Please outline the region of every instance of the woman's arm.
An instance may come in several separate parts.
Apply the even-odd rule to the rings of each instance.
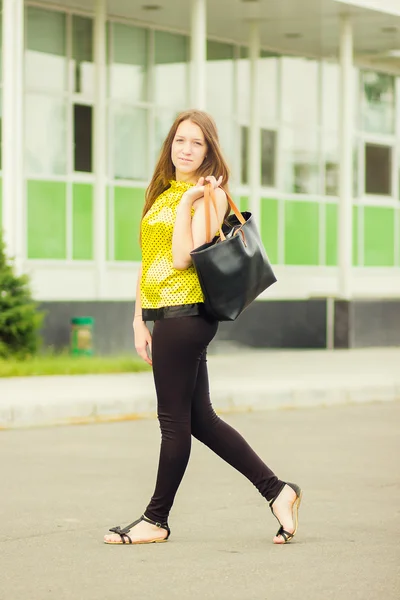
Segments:
[[[134,315],[134,319],[133,324],[135,324],[135,321],[138,319],[142,320],[142,314],[141,297],[140,292],[142,273],[142,264],[140,264],[140,267],[138,273],[136,288],[135,308]]]
[[[186,270],[192,263],[190,253],[193,249],[200,246],[206,242],[205,207],[204,195],[204,187],[201,191],[199,185],[184,194],[177,211],[177,215],[174,229],[172,245],[173,263],[174,268],[180,270]],[[227,207],[227,198],[225,192],[218,187],[215,191],[215,195],[217,207],[217,216],[212,203],[210,211],[211,231],[211,236],[214,237],[223,221]],[[191,213],[192,205],[195,209],[195,213],[192,219]],[[198,196],[200,192],[202,194],[200,198]]]
[[[150,332],[143,320],[142,315],[142,311],[140,291],[142,272],[142,264],[139,270],[137,281],[136,292],[135,309],[133,323],[135,346],[137,352],[142,359],[150,365],[152,365],[152,363],[147,350],[148,348],[151,355],[152,343],[152,337]]]

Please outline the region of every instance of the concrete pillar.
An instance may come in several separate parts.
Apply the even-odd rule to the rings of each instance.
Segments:
[[[94,227],[96,274],[96,293],[97,299],[103,298],[105,293],[105,277],[107,253],[106,219],[107,203],[107,109],[107,75],[106,70],[107,66],[106,49],[106,0],[96,0],[95,5],[94,34],[95,66],[95,96],[94,119],[94,171],[95,175],[94,198],[94,216],[95,222]]]
[[[14,166],[15,186],[15,193],[14,197],[15,207],[15,268],[17,273],[20,274],[24,271],[24,262],[27,256],[27,219],[26,190],[24,166],[24,155],[25,151],[24,134],[24,17],[24,0],[15,0],[15,45],[14,68],[15,100],[15,117],[14,121],[15,127],[14,133],[15,139],[15,162]]]
[[[351,299],[352,249],[353,244],[352,233],[353,227],[352,223],[353,217],[353,155],[354,133],[353,114],[354,98],[353,61],[353,33],[351,20],[348,15],[343,15],[341,19],[340,48],[340,64],[341,74],[340,97],[340,174],[338,234],[339,269],[338,294],[341,299],[346,300]]]
[[[206,71],[207,49],[207,36],[206,32],[207,26],[207,13],[206,0],[192,0],[191,27],[191,74],[190,78],[191,86],[190,95],[192,108],[196,108],[204,111],[206,107]]]
[[[260,29],[258,20],[250,21],[250,120],[248,168],[250,189],[250,209],[259,225],[260,221],[260,198],[261,176],[261,151],[260,128],[259,103],[259,67],[260,45]]]
[[[22,94],[23,84],[24,5],[22,0],[3,0],[2,29],[3,44],[2,53],[3,85],[2,149],[2,226],[7,254],[15,259],[15,265],[17,272],[21,272],[25,245],[23,167],[23,98]]]

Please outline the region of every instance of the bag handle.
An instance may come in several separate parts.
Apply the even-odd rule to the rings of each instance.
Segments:
[[[205,186],[204,196],[205,202],[205,212],[206,234],[206,241],[207,243],[211,242],[211,228],[210,205],[210,196],[212,202],[215,213],[218,219],[218,214],[214,188],[211,183],[210,183]],[[246,221],[229,194],[226,192],[228,203],[231,209],[241,224],[244,225]],[[219,230],[220,236],[222,241],[226,241],[226,237],[222,230],[222,228],[220,225]]]

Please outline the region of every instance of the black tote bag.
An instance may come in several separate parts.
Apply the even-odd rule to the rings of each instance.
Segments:
[[[227,195],[229,204],[234,214],[229,216],[219,231],[219,235],[211,241],[210,228],[210,195],[214,210],[217,211],[214,190],[211,185],[206,185],[205,192],[206,236],[207,242],[191,252],[191,258],[199,279],[205,301],[205,309],[209,315],[220,321],[234,321],[255,299],[261,293],[277,281],[270,264],[253,216],[250,212],[240,212],[231,198]]]

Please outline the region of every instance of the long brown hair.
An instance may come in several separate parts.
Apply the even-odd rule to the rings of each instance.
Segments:
[[[169,186],[169,181],[175,178],[175,167],[171,158],[171,152],[172,144],[179,126],[183,122],[188,120],[199,126],[203,133],[207,147],[206,157],[196,174],[198,178],[213,175],[217,178],[222,175],[223,179],[220,186],[228,193],[229,169],[221,151],[216,124],[211,116],[205,112],[193,109],[182,112],[178,115],[169,132],[163,144],[159,158],[152,178],[145,195],[145,203],[142,218],[144,217],[154,203],[158,196],[164,192]]]

